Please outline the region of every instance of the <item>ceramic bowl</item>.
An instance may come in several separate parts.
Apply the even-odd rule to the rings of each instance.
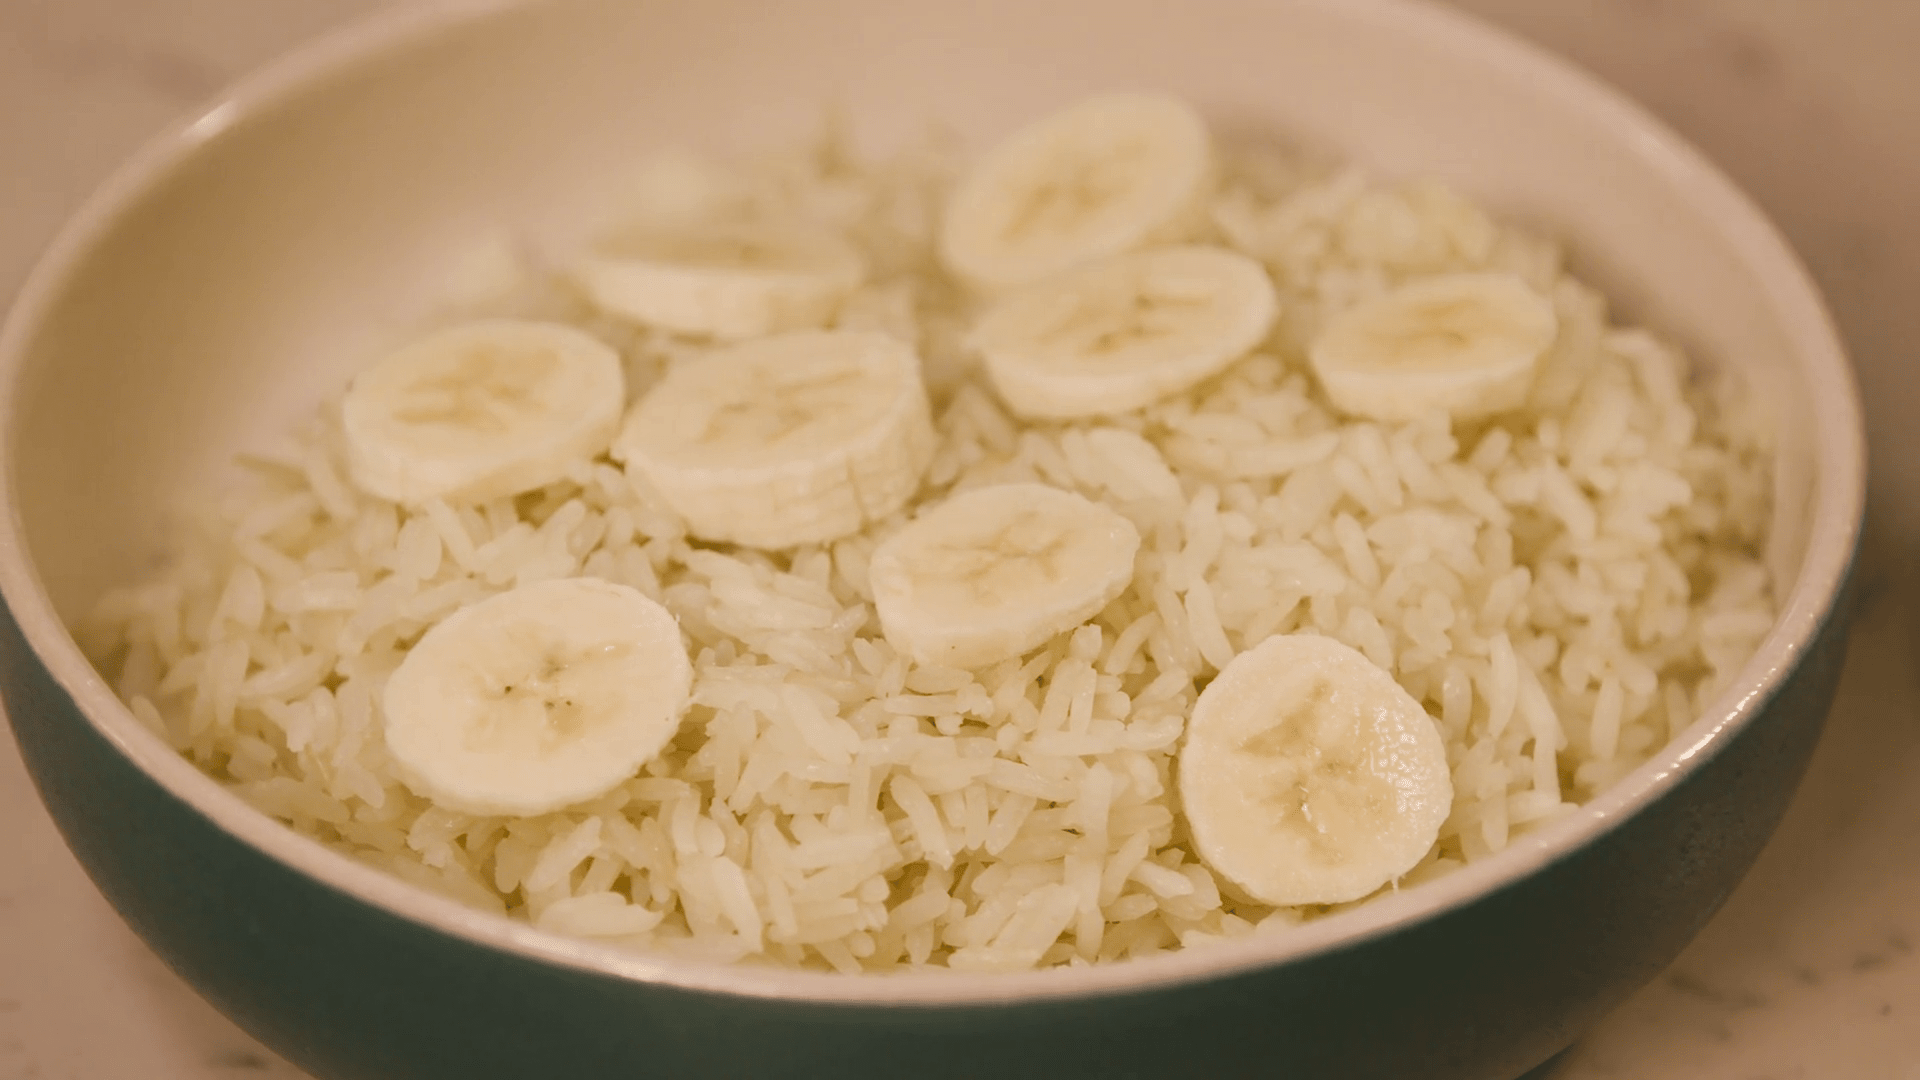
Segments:
[[[320,1078],[1024,1076],[1227,1076],[1511,1078],[1549,1057],[1669,962],[1741,879],[1786,806],[1819,733],[1844,649],[1844,587],[1862,519],[1863,441],[1852,376],[1813,285],[1763,215],[1694,151],[1616,93],[1544,54],[1448,11],[1402,0],[979,0],[934,5],[868,0],[552,0],[406,5],[273,66],[145,149],[62,232],[20,296],[0,337],[0,586],[11,619],[0,630],[5,702],[30,771],[73,851],[130,925],[189,983],[261,1041]],[[673,962],[572,941],[454,906],[292,834],[196,771],[132,719],[77,649],[66,627],[102,589],[144,568],[166,509],[213,480],[231,451],[282,430],[412,319],[479,239],[510,229],[560,242],[602,218],[637,156],[664,141],[733,150],[792,140],[830,99],[847,104],[864,140],[884,144],[936,118],[981,139],[1082,93],[1144,85],[1182,93],[1221,124],[1260,124],[1323,140],[1381,171],[1434,175],[1563,237],[1622,309],[1747,374],[1772,403],[1781,436],[1774,549],[1784,613],[1735,687],[1664,752],[1578,813],[1457,874],[1287,933],[1130,964],[995,977],[852,978]]]

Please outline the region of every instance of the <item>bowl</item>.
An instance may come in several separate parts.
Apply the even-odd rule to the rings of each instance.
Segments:
[[[264,1044],[321,1078],[611,1076],[1234,1076],[1512,1078],[1548,1058],[1669,962],[1738,883],[1782,814],[1817,739],[1845,650],[1845,588],[1863,514],[1864,445],[1853,379],[1813,285],[1763,215],[1695,152],[1619,95],[1544,54],[1446,10],[1404,0],[1121,1],[991,0],[939,5],[846,0],[779,6],[744,0],[551,0],[410,5],[328,39],[245,82],[140,153],[61,233],[21,294],[0,337],[0,594],[0,687],[29,771],[62,833],[104,895],[172,968]],[[1772,568],[1785,589],[1780,620],[1729,692],[1669,747],[1589,805],[1461,872],[1281,934],[1111,966],[1021,974],[851,978],[667,960],[554,936],[454,905],[296,836],[202,775],[137,723],[82,656],[67,628],[103,588],[140,572],[170,507],[214,481],[230,452],[283,429],[417,314],[476,243],[506,227],[559,242],[602,219],[637,153],[665,141],[728,149],[763,146],[807,129],[823,100],[848,102],[867,141],[898,140],[935,116],[980,139],[1084,92],[1126,84],[1177,91],[1221,123],[1258,123],[1326,141],[1382,171],[1433,175],[1571,240],[1581,270],[1628,312],[1746,374],[1772,407],[1780,433]]]

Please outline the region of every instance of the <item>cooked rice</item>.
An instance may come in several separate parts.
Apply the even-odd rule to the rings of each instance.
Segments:
[[[833,139],[732,172],[676,159],[641,194],[718,213],[799,212],[841,225],[868,252],[876,273],[839,315],[839,326],[884,329],[917,344],[926,358],[941,442],[917,504],[984,484],[1038,480],[1102,500],[1138,524],[1143,540],[1133,586],[1089,623],[1028,655],[972,672],[910,665],[881,637],[865,575],[867,556],[910,512],[840,542],[781,554],[691,544],[672,513],[605,460],[582,461],[570,480],[516,499],[409,511],[353,490],[331,406],[283,457],[244,457],[251,482],[206,522],[166,573],[103,598],[87,640],[136,716],[249,802],[308,836],[460,901],[560,932],[660,951],[854,972],[932,966],[982,971],[1108,961],[1289,926],[1332,909],[1274,909],[1233,899],[1193,854],[1170,779],[1185,717],[1210,675],[1270,634],[1309,630],[1345,641],[1394,674],[1444,731],[1456,800],[1434,850],[1395,889],[1487,857],[1602,790],[1668,743],[1728,682],[1772,624],[1772,596],[1759,553],[1768,516],[1770,436],[1736,394],[1648,331],[1609,324],[1601,296],[1565,273],[1554,243],[1503,224],[1439,185],[1388,181],[1273,149],[1244,147],[1228,160],[1207,236],[1263,260],[1279,288],[1283,317],[1267,347],[1192,391],[1114,420],[1061,425],[1016,423],[998,404],[961,344],[970,311],[930,251],[950,158],[939,144],[863,165]],[[603,798],[533,818],[472,817],[430,805],[397,782],[381,738],[380,688],[420,632],[459,607],[516,585],[571,574],[631,584],[677,614],[696,658],[693,705],[669,750]],[[1552,298],[1562,328],[1524,412],[1477,425],[1355,423],[1333,413],[1303,367],[1304,344],[1330,314],[1414,276],[1470,269],[1507,269]],[[705,346],[597,316],[554,275],[529,269],[503,291],[502,264],[476,269],[461,312],[567,319],[623,349],[634,395]]]

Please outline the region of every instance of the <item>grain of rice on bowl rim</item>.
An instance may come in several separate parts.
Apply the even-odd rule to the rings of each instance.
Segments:
[[[1734,675],[1772,623],[1774,602],[1759,554],[1769,513],[1771,436],[1741,392],[1648,331],[1610,322],[1602,296],[1563,271],[1560,249],[1430,182],[1387,180],[1280,145],[1217,143],[1177,100],[1110,94],[1042,120],[964,168],[940,139],[873,161],[833,139],[741,164],[661,154],[603,247],[554,267],[502,251],[407,363],[385,358],[301,430],[284,455],[243,457],[249,483],[206,517],[165,572],[102,598],[85,640],[135,714],[209,774],[290,827],[420,885],[546,929],[667,953],[862,972],[927,966],[985,970],[1109,961],[1284,928],[1484,858],[1602,790],[1668,743]],[[1100,111],[1149,150],[1106,159],[1086,117]],[[589,406],[623,384],[627,413]],[[727,540],[746,514],[762,548]]]

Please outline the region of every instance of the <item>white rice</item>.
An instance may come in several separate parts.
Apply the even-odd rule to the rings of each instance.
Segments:
[[[1039,480],[1103,500],[1137,523],[1144,539],[1133,586],[1091,622],[1025,657],[970,671],[912,666],[880,637],[865,576],[866,556],[908,513],[840,542],[781,555],[691,546],[670,510],[605,461],[581,462],[575,479],[515,500],[407,511],[351,488],[334,412],[326,409],[282,459],[244,458],[254,480],[208,520],[167,573],[103,598],[87,640],[137,717],[256,806],[305,834],[461,901],[557,931],[654,950],[854,972],[925,966],[989,970],[1113,960],[1295,925],[1328,909],[1272,909],[1231,899],[1192,853],[1170,779],[1185,717],[1206,680],[1232,656],[1271,634],[1307,629],[1344,640],[1396,675],[1444,730],[1457,798],[1436,847],[1397,889],[1486,857],[1603,789],[1660,749],[1729,681],[1774,617],[1760,546],[1768,517],[1770,437],[1734,392],[1647,331],[1610,325],[1601,296],[1564,273],[1552,242],[1504,225],[1442,188],[1320,168],[1295,154],[1249,148],[1228,161],[1207,236],[1264,260],[1281,292],[1283,319],[1268,346],[1191,392],[1108,422],[1023,426],[1001,410],[960,343],[969,310],[932,259],[930,235],[951,168],[939,146],[862,166],[832,143],[725,173],[704,165],[702,199],[728,192],[729,210],[793,209],[839,224],[868,251],[877,275],[840,313],[839,325],[882,328],[917,344],[926,359],[941,440],[919,503],[984,484]],[[669,751],[601,799],[537,818],[476,818],[433,807],[396,780],[381,739],[380,688],[417,634],[460,606],[531,580],[585,574],[633,585],[677,613],[696,661],[694,704]],[[1332,312],[1419,274],[1508,269],[1551,297],[1563,327],[1525,411],[1489,424],[1350,422],[1331,412],[1301,363],[1304,344]],[[568,319],[623,349],[634,394],[704,346],[608,321],[547,274],[462,311]]]

